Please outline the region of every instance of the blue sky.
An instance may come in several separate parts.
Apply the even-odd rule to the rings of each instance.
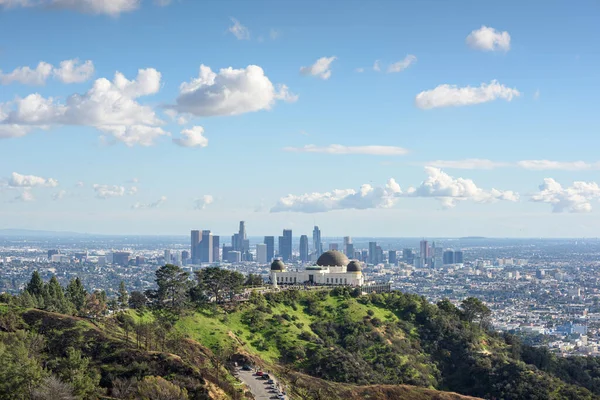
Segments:
[[[0,228],[21,228],[113,233],[183,234],[194,227],[228,235],[243,218],[251,235],[275,234],[290,226],[296,234],[309,233],[314,222],[322,227],[324,235],[385,236],[599,236],[598,170],[600,59],[600,5],[594,1],[569,2],[365,1],[225,1],[45,0],[0,0]]]

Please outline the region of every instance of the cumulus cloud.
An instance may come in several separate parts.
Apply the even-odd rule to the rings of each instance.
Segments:
[[[483,83],[478,87],[473,87],[469,86],[463,87],[458,87],[455,85],[442,84],[431,90],[421,92],[416,96],[415,101],[416,106],[422,109],[429,109],[441,107],[462,106],[478,104],[493,101],[498,99],[502,99],[510,102],[513,98],[522,95],[517,89],[507,87],[493,79],[489,84]]]
[[[190,129],[186,129],[181,131],[181,137],[172,139],[174,143],[180,146],[185,147],[206,147],[208,144],[208,139],[203,136],[204,132],[204,128],[201,126],[195,126]]]
[[[471,179],[459,178],[455,178],[449,175],[438,168],[429,166],[424,169],[428,177],[417,187],[407,189],[406,197],[431,197],[435,198],[441,202],[443,208],[452,208],[456,206],[457,202],[465,200],[471,200],[477,203],[489,203],[501,200],[515,202],[519,200],[519,195],[512,191],[504,191],[493,189],[488,191],[478,187]]]
[[[115,185],[95,184],[92,187],[95,193],[97,198],[103,199],[107,199],[113,197],[122,197],[126,195],[133,195],[137,193],[137,187],[133,186],[127,190],[124,186]]]
[[[160,88],[161,74],[153,68],[139,70],[136,79],[131,81],[117,71],[112,82],[105,78],[97,79],[92,88],[83,94],[72,94],[63,104],[52,98],[45,98],[37,93],[6,103],[0,103],[0,135],[4,137],[21,136],[35,129],[46,129],[50,127],[63,125],[90,126],[110,135],[129,146],[138,145],[149,146],[160,136],[169,134],[159,127],[163,122],[156,115],[151,107],[140,104],[137,98],[157,93]]]
[[[122,13],[136,10],[140,4],[140,0],[0,0],[0,7],[8,8],[17,7],[42,7],[52,9],[67,9],[83,13],[94,14],[103,14],[115,17]]]
[[[310,144],[303,147],[285,147],[283,151],[294,152],[320,153],[335,154],[359,154],[372,155],[393,156],[404,155],[408,153],[408,150],[404,148],[395,146],[381,146],[377,145],[357,146],[346,146],[337,144],[333,144],[328,146],[318,146]]]
[[[501,50],[506,51],[510,50],[510,45],[511,37],[507,31],[500,32],[491,27],[483,26],[480,29],[474,30],[466,37],[466,42],[471,48],[486,51],[492,51]]]
[[[0,69],[0,84],[7,85],[16,82],[27,85],[44,85],[47,79],[51,76],[53,69],[51,64],[44,62],[40,62],[35,69],[30,68],[29,66],[19,67],[8,73],[4,73]]]
[[[406,191],[402,191],[400,186],[394,179],[390,179],[385,186],[375,187],[369,184],[363,184],[358,191],[353,189],[336,189],[332,191],[323,193],[308,193],[300,195],[294,195],[290,194],[282,198],[271,208],[271,212],[280,212],[289,211],[294,212],[313,213],[344,209],[357,209],[388,208],[394,206],[400,198],[413,197],[430,197],[440,201],[443,208],[454,208],[458,202],[468,200],[479,203],[489,203],[501,200],[515,202],[519,200],[519,195],[511,191],[503,191],[495,189],[487,190],[480,188],[470,179],[454,178],[434,167],[426,167],[425,171],[428,176],[418,187],[409,187]]]
[[[30,189],[26,188],[17,196],[13,199],[13,202],[30,202],[35,201],[35,198]]]
[[[463,169],[493,169],[499,167],[503,167],[511,165],[510,163],[498,162],[486,159],[466,159],[462,160],[439,160],[431,161],[426,163],[427,165],[440,168]]]
[[[293,212],[314,213],[345,209],[357,209],[388,208],[393,206],[397,199],[397,195],[401,193],[401,189],[394,179],[390,179],[386,185],[381,187],[374,187],[369,184],[363,184],[359,190],[349,189],[336,189],[330,192],[320,193],[308,193],[300,195],[294,195],[290,194],[284,197],[280,198],[276,205],[270,209],[271,213],[288,211]]]
[[[212,195],[203,195],[202,197],[194,200],[194,208],[198,210],[202,210],[206,208],[206,207],[214,202],[214,199]]]
[[[76,182],[75,186],[78,187],[82,187],[86,184],[82,181],[77,181],[79,182]]]
[[[146,209],[157,208],[159,207],[166,202],[167,198],[166,196],[161,196],[158,200],[152,203],[142,203],[138,202],[133,205],[132,208],[135,209]]]
[[[550,204],[554,213],[568,212],[575,213],[581,213],[590,212],[592,209],[591,201],[600,198],[600,188],[596,182],[589,182],[577,181],[573,182],[572,186],[564,188],[562,185],[552,178],[546,178],[543,183],[539,186],[539,192],[531,196],[531,201],[536,202],[546,203]]]
[[[315,76],[322,79],[327,80],[331,75],[331,64],[336,59],[335,55],[331,57],[323,57],[318,59],[313,65],[309,66],[304,66],[300,68],[300,73],[303,75],[308,75]]]
[[[290,93],[286,85],[280,85],[276,88],[266,75],[261,67],[253,65],[241,69],[225,68],[216,73],[212,71],[210,67],[201,64],[198,77],[189,82],[185,82],[180,85],[180,92],[175,105],[170,108],[182,113],[186,113],[201,116],[235,115],[269,109],[279,100],[290,102],[296,101],[298,97]]]
[[[233,18],[231,18],[233,25],[228,28],[229,32],[233,34],[238,40],[249,40],[250,38],[250,32],[247,27],[243,26],[237,19]]]
[[[373,65],[373,70],[377,72],[380,72],[381,70],[380,60],[376,60]]]
[[[93,76],[95,69],[93,62],[89,59],[82,63],[77,59],[73,59],[71,60],[66,60],[61,62],[59,67],[53,69],[54,76],[63,83],[79,83],[87,81]]]
[[[64,190],[60,190],[52,195],[52,199],[55,201],[57,201],[63,199],[67,194],[68,193]]]
[[[45,178],[33,175],[23,175],[15,172],[14,171],[8,181],[8,186],[13,187],[31,188],[32,187],[54,187],[58,186],[58,181],[54,179],[50,178]]]
[[[409,54],[404,59],[394,63],[388,66],[387,72],[390,73],[394,73],[401,72],[417,61],[417,57],[413,55]]]

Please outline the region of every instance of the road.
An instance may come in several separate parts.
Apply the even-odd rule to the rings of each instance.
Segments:
[[[267,384],[266,381],[255,375],[254,376],[254,371],[244,371],[238,368],[237,372],[237,376],[241,381],[247,385],[254,396],[256,400],[261,400],[276,399],[276,392],[270,390],[270,385]]]

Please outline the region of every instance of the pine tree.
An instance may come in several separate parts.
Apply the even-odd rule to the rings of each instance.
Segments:
[[[127,308],[128,304],[129,296],[127,291],[125,285],[124,281],[121,281],[119,286],[118,295],[118,300],[119,306],[123,309]]]
[[[76,278],[70,281],[67,287],[66,292],[68,300],[72,303],[78,313],[84,309],[87,293],[80,279]]]
[[[44,283],[38,271],[37,270],[33,272],[30,282],[28,283],[26,287],[26,291],[30,293],[33,296],[38,296],[42,295],[44,287]]]

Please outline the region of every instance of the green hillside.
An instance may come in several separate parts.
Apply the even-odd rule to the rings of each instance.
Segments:
[[[292,399],[456,399],[461,395],[495,399],[600,399],[600,360],[590,357],[558,358],[546,350],[522,345],[514,336],[493,333],[488,328],[489,309],[477,299],[465,299],[459,309],[446,300],[434,305],[422,297],[398,292],[364,295],[350,288],[314,291],[289,290],[261,295],[255,292],[245,302],[229,301],[243,289],[244,277],[235,272],[207,268],[198,273],[194,284],[178,267],[168,265],[157,270],[157,290],[127,293],[123,286],[117,298],[109,300],[103,292],[87,293],[77,278],[63,289],[55,278],[43,283],[35,273],[24,292],[17,296],[0,295],[0,340],[0,399],[83,399],[106,398],[129,399],[239,399],[251,395],[233,375],[233,363],[254,365],[271,372],[285,385]]]

